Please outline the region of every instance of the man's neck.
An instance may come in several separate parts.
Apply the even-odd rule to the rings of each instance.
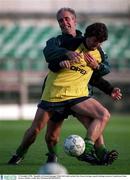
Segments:
[[[74,33],[73,31],[71,35],[74,37],[76,37],[77,33],[76,35],[76,31],[74,31]]]
[[[76,37],[77,33],[76,35],[76,31],[73,31],[72,33],[72,31],[69,33],[65,35],[69,35],[75,37]]]
[[[72,33],[71,34],[63,33],[65,35],[74,37],[79,36],[80,36],[81,38],[82,34],[79,30],[77,30]]]

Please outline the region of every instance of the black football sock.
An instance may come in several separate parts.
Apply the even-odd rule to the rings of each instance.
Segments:
[[[49,153],[54,154],[58,155],[57,154],[57,144],[53,146],[51,146],[49,147],[48,145],[48,149]]]
[[[21,156],[19,157],[23,157],[27,152],[28,148],[27,149],[23,148],[21,146],[17,148],[19,149],[16,150],[16,155]]]
[[[106,153],[107,151],[108,153],[108,151],[104,144],[102,144],[98,147],[95,147],[95,151],[97,156],[101,161],[102,159]]]

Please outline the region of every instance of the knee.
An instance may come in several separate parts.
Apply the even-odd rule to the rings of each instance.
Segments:
[[[108,110],[104,108],[103,114],[103,118],[102,118],[105,123],[109,123],[108,122],[110,118],[110,114]]]
[[[34,128],[33,133],[36,135],[38,135],[41,130],[40,128]]]
[[[37,127],[32,127],[27,130],[32,136],[37,136],[39,133],[41,129]]]

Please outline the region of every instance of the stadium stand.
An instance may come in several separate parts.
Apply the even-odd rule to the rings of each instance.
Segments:
[[[44,46],[47,39],[52,36],[56,36],[59,32],[57,28],[49,26],[49,25],[41,27],[36,27],[32,25],[27,26],[23,26],[16,24],[11,25],[13,26],[0,26],[0,70],[6,70],[10,71],[15,70],[20,70],[27,71],[25,70],[39,71],[44,70],[46,69],[46,65],[44,61],[43,60],[44,56],[43,58],[42,50]],[[104,46],[104,49],[108,54],[111,60],[112,67],[117,69],[119,70],[130,67],[130,49],[129,51],[130,45],[130,33],[129,28],[130,30],[130,26],[128,25],[118,26],[110,25],[108,26],[109,30],[109,38],[106,42]]]
[[[39,27],[31,26],[23,27],[19,25],[14,25],[10,26],[0,26],[0,51],[1,49],[0,56],[0,69],[3,70],[17,70],[15,69],[22,70],[32,70],[37,71],[46,69],[43,66],[44,64],[42,60],[43,58],[42,50],[44,45],[45,45],[46,40],[51,36],[52,30],[56,35],[55,30],[50,26],[43,27]]]

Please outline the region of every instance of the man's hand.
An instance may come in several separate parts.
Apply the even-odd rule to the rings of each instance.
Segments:
[[[60,62],[59,64],[61,68],[65,68],[70,69],[71,65],[71,64],[75,63],[79,63],[80,61],[81,55],[79,53],[72,51],[68,51],[66,55],[67,55],[69,60],[65,60]]]
[[[64,60],[66,61],[61,61],[59,64],[61,68],[63,68],[70,69],[71,65],[70,61],[68,60]]]
[[[72,51],[68,51],[66,54],[71,62],[72,63],[79,63],[80,61],[81,56],[82,57],[79,53]]]
[[[122,98],[122,94],[120,89],[116,87],[115,87],[112,92],[111,95],[112,99],[115,100],[120,100]]]
[[[96,60],[97,59],[95,59],[88,53],[84,53],[84,58],[87,63],[87,65],[93,69],[94,70],[99,69],[99,65],[100,66]]]

